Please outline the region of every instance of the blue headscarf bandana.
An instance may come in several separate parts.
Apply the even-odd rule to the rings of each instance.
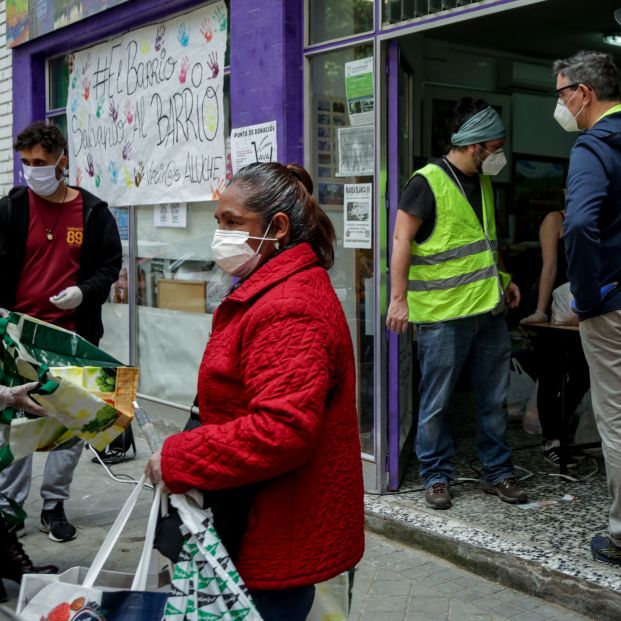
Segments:
[[[506,131],[498,113],[491,106],[482,110],[471,117],[460,127],[458,131],[451,136],[451,144],[460,147],[475,144],[483,143],[490,140],[506,139]]]

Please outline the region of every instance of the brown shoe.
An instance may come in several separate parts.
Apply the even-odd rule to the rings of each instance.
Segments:
[[[512,504],[520,504],[525,503],[528,501],[526,493],[522,490],[517,481],[514,477],[509,477],[492,486],[485,486],[483,490],[488,493],[496,495],[503,501]]]
[[[426,488],[424,498],[428,507],[441,510],[448,509],[451,507],[451,496],[449,486],[449,484],[444,482],[440,482],[433,484],[430,488]]]

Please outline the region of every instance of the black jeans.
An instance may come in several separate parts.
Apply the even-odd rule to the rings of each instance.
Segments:
[[[291,589],[275,590],[251,590],[250,592],[260,614],[261,614],[263,621],[305,621],[312,607],[315,594],[315,588],[312,584],[311,586],[300,587]]]
[[[537,406],[544,440],[561,439],[564,428],[568,433],[567,440],[572,441],[577,421],[573,418],[575,411],[590,386],[588,366],[582,349],[579,333],[560,330],[541,332],[533,338],[538,378]],[[563,381],[563,365],[564,363],[565,383],[564,408],[562,391]]]

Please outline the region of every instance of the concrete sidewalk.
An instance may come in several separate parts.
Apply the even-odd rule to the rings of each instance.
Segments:
[[[422,550],[393,542],[369,532],[365,556],[357,571],[350,620],[355,621],[405,621],[411,619],[422,621],[458,620],[497,621],[541,621],[546,620],[583,621],[587,618],[534,597],[525,595],[459,568]],[[132,488],[130,484],[115,482],[108,477],[101,466],[91,462],[92,453],[85,450],[75,476],[72,499],[66,505],[67,514],[78,529],[78,536],[73,542],[55,543],[37,529],[41,504],[39,495],[40,475],[34,477],[32,490],[26,506],[29,516],[27,523],[27,536],[21,540],[29,554],[38,563],[55,563],[63,570],[76,565],[88,566],[93,559],[109,528]],[[150,494],[146,489],[117,549],[106,568],[131,572],[136,566],[141,549],[150,501]],[[139,456],[135,460],[111,468],[121,479],[139,478],[149,453],[145,443],[137,432]],[[11,599],[8,605],[15,607],[18,592],[17,585],[5,581]],[[45,455],[35,456],[34,472],[41,473]]]

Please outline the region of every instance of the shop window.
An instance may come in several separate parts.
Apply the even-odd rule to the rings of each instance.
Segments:
[[[212,201],[181,205],[188,226],[184,228],[160,228],[154,225],[154,217],[162,205],[136,207],[137,238],[136,293],[138,325],[138,363],[141,369],[140,392],[173,402],[190,405],[195,397],[198,366],[211,331],[213,313],[231,284],[230,278],[217,267],[212,259],[210,245],[216,225],[214,217],[216,203]]]
[[[119,228],[123,250],[122,268],[118,281],[113,285],[107,302],[103,307],[104,334],[100,347],[124,363],[131,362],[141,367],[139,392],[182,405],[192,404],[195,393],[198,367],[211,331],[212,314],[231,284],[230,278],[215,266],[211,256],[210,244],[216,225],[214,218],[216,201],[201,201],[178,205],[129,205],[110,208]],[[48,123],[57,124],[67,136],[67,95],[69,80],[69,55],[48,60],[46,118]],[[227,66],[224,70],[223,94],[224,124],[228,159],[230,129],[230,78]],[[185,227],[156,226],[156,214],[161,208],[184,213]],[[130,244],[135,258],[130,264]],[[136,352],[135,359],[131,359],[131,350]],[[130,336],[130,323],[134,327]]]
[[[308,2],[308,6],[310,29],[310,43],[314,44],[372,31],[374,22],[374,0],[313,0]]]
[[[472,4],[478,4],[483,0],[384,0],[383,5],[383,23],[391,24],[422,17],[441,11],[445,11]]]
[[[68,56],[64,55],[48,60],[47,66],[47,86],[46,109],[46,118],[48,122],[58,126],[66,137],[67,131],[66,108],[69,80]]]
[[[373,198],[375,158],[374,114],[373,45],[363,45],[315,56],[310,59],[312,87],[311,118],[309,142],[311,149],[311,170],[319,203],[333,221],[337,234],[335,265],[329,272],[334,286],[345,311],[354,346],[357,366],[358,406],[363,453],[373,454],[374,387],[374,311]]]

